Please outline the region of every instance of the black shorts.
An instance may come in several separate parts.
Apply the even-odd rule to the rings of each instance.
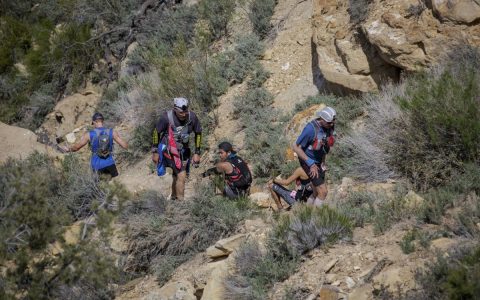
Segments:
[[[165,161],[165,167],[168,167],[172,169],[172,174],[175,176],[180,173],[187,170],[188,166],[190,162],[191,152],[189,148],[185,148],[181,151],[180,151],[182,163],[181,169],[177,169],[174,162],[173,157],[171,159],[164,156],[163,158]]]
[[[96,171],[99,174],[106,174],[111,176],[112,178],[118,176],[119,174],[115,164],[108,166],[104,168],[100,169]]]
[[[306,173],[309,177],[312,183],[312,185],[316,187],[322,185],[325,181],[325,171],[322,170],[321,163],[316,163],[316,166],[317,164],[319,170],[318,175],[317,177],[312,177],[310,174],[310,167],[301,159],[299,159],[300,164],[302,168]]]
[[[289,205],[293,205],[295,201],[295,198],[291,196],[292,191],[278,184],[274,183],[273,182],[272,189],[279,197],[280,197],[286,201]]]

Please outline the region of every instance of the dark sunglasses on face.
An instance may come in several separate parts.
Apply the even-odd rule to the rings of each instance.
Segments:
[[[174,106],[175,109],[181,111],[185,112],[188,111],[188,106],[186,105],[182,105],[181,107],[178,106]]]

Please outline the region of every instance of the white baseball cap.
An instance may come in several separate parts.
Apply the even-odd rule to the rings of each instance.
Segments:
[[[315,116],[317,117],[315,118],[320,118],[329,123],[332,122],[335,116],[333,112],[328,108],[328,107],[316,112]]]
[[[188,100],[186,98],[180,97],[178,98],[174,98],[174,107],[182,110],[186,110],[188,107]]]

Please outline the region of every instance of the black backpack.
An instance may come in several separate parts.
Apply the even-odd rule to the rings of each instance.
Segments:
[[[252,176],[250,170],[248,166],[244,160],[238,156],[233,156],[235,157],[228,158],[227,161],[229,162],[239,171],[240,175],[236,180],[231,181],[234,186],[238,188],[246,188],[250,186],[252,182]]]
[[[112,139],[112,129],[101,130],[95,129],[95,140],[92,145],[96,145],[96,149],[95,153],[101,158],[107,158],[110,154],[111,156],[113,140]]]

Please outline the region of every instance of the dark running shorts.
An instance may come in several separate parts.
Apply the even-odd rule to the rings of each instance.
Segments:
[[[181,157],[182,161],[182,165],[180,170],[176,168],[175,163],[173,159],[170,159],[165,156],[163,158],[165,161],[165,166],[172,169],[172,174],[175,176],[180,173],[187,170],[190,160],[191,152],[189,148],[185,148],[183,149]]]
[[[248,195],[248,189],[246,190],[240,189],[233,187],[232,187],[227,184],[226,184],[224,188],[223,195],[229,198],[233,199],[242,197]]]
[[[309,177],[312,183],[312,185],[316,187],[322,185],[325,181],[325,173],[322,169],[321,167],[321,163],[316,163],[319,169],[318,176],[316,177],[315,178],[310,175],[310,169],[306,163],[303,160],[299,159],[300,164],[302,168],[306,173]]]
[[[293,191],[287,189],[284,187],[275,183],[273,183],[272,188],[273,191],[280,197],[286,201],[289,205],[293,205],[295,201],[295,199],[291,196],[291,192]]]
[[[114,164],[107,167],[100,169],[96,171],[99,174],[106,174],[111,176],[112,178],[118,176],[119,174],[115,164]]]

